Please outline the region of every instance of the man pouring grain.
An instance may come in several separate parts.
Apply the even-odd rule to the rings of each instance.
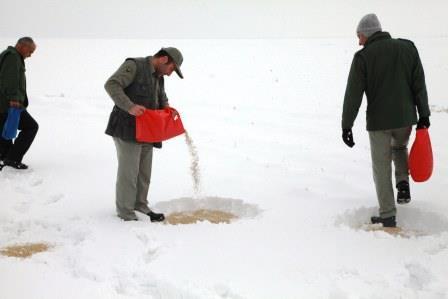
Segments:
[[[160,49],[155,55],[141,58],[128,58],[108,80],[105,84],[105,89],[115,104],[111,113],[105,134],[112,136],[116,147],[118,162],[118,166],[116,186],[116,208],[118,216],[126,221],[139,219],[134,211],[138,211],[150,217],[151,222],[164,221],[164,215],[153,211],[149,208],[147,198],[151,176],[153,147],[161,147],[161,143],[141,143],[136,141],[135,132],[136,121],[135,117],[144,113],[145,109],[162,109],[169,106],[168,99],[165,92],[163,76],[170,76],[174,70],[181,79],[183,77],[180,67],[183,61],[183,56],[179,50],[172,47]]]

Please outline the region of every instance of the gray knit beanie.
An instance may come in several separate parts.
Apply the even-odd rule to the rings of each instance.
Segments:
[[[366,14],[360,21],[357,28],[357,33],[361,33],[367,37],[368,38],[373,34],[378,31],[382,31],[381,25],[379,21],[377,16],[374,14]]]

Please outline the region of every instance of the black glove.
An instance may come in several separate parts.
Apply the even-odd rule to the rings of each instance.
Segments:
[[[351,129],[343,129],[342,138],[345,144],[350,147],[353,147],[355,144],[353,140],[353,134]]]
[[[429,117],[420,117],[417,124],[417,129],[428,128],[430,127],[430,124]]]
[[[158,148],[158,149],[162,148],[162,142],[155,142],[157,143],[152,143],[154,148]]]

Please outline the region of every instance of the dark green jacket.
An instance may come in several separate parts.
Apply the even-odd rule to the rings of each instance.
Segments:
[[[10,101],[16,101],[21,102],[24,107],[28,107],[28,99],[26,91],[26,86],[25,67],[24,60],[22,57],[14,47],[9,46],[6,50],[0,53],[0,113],[8,112],[7,111]]]
[[[367,130],[372,131],[393,129],[411,126],[417,122],[416,106],[420,117],[430,116],[424,73],[417,49],[411,41],[402,39],[392,39],[388,32],[377,32],[368,39],[363,49],[357,52],[353,59],[350,71],[344,100],[342,120],[342,129],[351,129],[357,116],[364,92],[367,98]]]

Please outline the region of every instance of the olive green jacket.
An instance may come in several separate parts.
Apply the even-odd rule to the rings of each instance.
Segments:
[[[10,101],[19,101],[24,107],[28,107],[28,99],[26,91],[26,86],[25,67],[24,60],[15,48],[10,46],[0,54],[0,113],[5,113],[8,109]]]
[[[360,107],[364,92],[367,98],[367,109],[366,113],[367,123],[367,130],[371,131],[392,129],[406,127],[416,124],[417,120],[416,107],[421,118],[429,116],[430,112],[423,68],[417,49],[411,41],[402,39],[392,39],[388,32],[377,32],[368,39],[363,49],[355,54],[352,62],[345,94],[342,118],[342,129],[348,129],[352,128]]]
[[[136,104],[144,106],[147,109],[162,109],[167,106],[169,106],[164,87],[164,77],[158,76],[151,62],[152,56],[141,58],[128,58],[112,76],[107,81],[105,85],[106,90],[114,102],[115,105],[110,115],[108,124],[106,130],[106,134],[128,141],[136,141],[135,135],[136,129],[136,118],[128,112],[131,107]]]

